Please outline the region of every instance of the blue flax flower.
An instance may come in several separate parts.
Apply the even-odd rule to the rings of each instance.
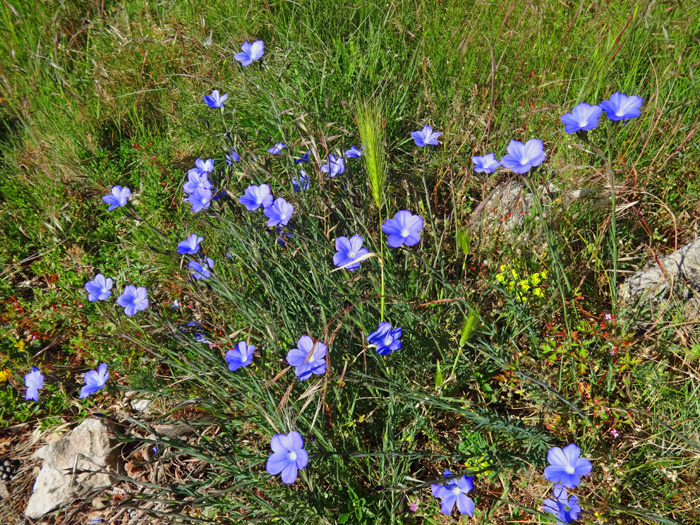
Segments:
[[[225,359],[231,372],[243,367],[246,367],[252,363],[255,346],[249,345],[244,341],[239,341],[235,348],[229,350],[225,355]]]
[[[237,153],[233,148],[231,148],[230,155],[226,154],[225,155],[226,160],[229,167],[231,167],[233,162],[237,162],[240,161],[240,157]]]
[[[282,198],[277,198],[272,205],[265,208],[264,213],[268,218],[267,227],[279,226],[285,226],[290,220],[294,210],[293,206],[284,199]]]
[[[284,149],[288,146],[287,145],[281,142],[276,144],[268,149],[268,153],[272,155],[276,155],[281,153],[283,149]]]
[[[273,453],[268,459],[266,465],[267,472],[272,475],[282,474],[281,478],[284,483],[290,485],[297,481],[297,469],[303,469],[307,466],[309,457],[307,452],[303,447],[303,439],[300,433],[294,431],[287,434],[278,434],[273,437],[270,444]]]
[[[127,285],[124,290],[124,292],[117,300],[117,304],[125,308],[125,314],[130,317],[134,315],[139,311],[146,309],[149,305],[149,301],[147,297],[147,291],[145,287],[136,287],[132,285]]]
[[[321,167],[321,171],[325,173],[329,173],[329,176],[332,178],[337,175],[342,174],[345,170],[345,162],[343,157],[337,158],[332,154],[329,154],[328,159]]]
[[[188,265],[189,269],[192,270],[191,276],[198,280],[203,279],[207,279],[211,277],[210,269],[213,269],[214,265],[214,261],[207,257],[203,257],[205,258],[195,261],[190,261]]]
[[[520,174],[525,174],[533,167],[537,166],[542,163],[545,159],[542,140],[536,139],[531,139],[525,144],[516,140],[511,140],[507,148],[509,154],[503,157],[500,162],[505,167],[513,170],[513,172]]]
[[[113,280],[110,278],[106,278],[99,272],[92,281],[87,282],[84,286],[89,295],[88,298],[91,303],[100,300],[105,300],[111,296],[111,292],[110,290],[113,284]]]
[[[212,185],[208,178],[208,174],[195,169],[193,169],[188,172],[188,180],[183,186],[183,191],[188,194],[192,194],[199,188],[206,190],[212,190]]]
[[[311,377],[312,374],[323,375],[326,371],[326,361],[324,358],[327,352],[327,348],[325,344],[318,342],[314,343],[311,337],[304,335],[298,341],[297,348],[290,350],[286,358],[287,362],[292,366],[296,368],[295,373],[300,380],[304,381]]]
[[[193,173],[206,174],[210,173],[214,171],[214,159],[208,159],[205,161],[198,157],[195,162],[195,167],[189,170],[188,175],[191,171]]]
[[[247,66],[262,57],[264,53],[264,41],[259,40],[251,44],[247,40],[241,45],[242,51],[234,56],[234,59],[240,62],[243,66]]]
[[[485,173],[489,174],[494,172],[501,165],[496,159],[494,153],[490,153],[484,156],[476,156],[472,157],[472,162],[475,164],[474,171],[478,173]]]
[[[472,518],[475,506],[472,499],[466,496],[473,488],[473,477],[468,477],[463,475],[460,479],[450,479],[446,484],[432,484],[431,487],[433,496],[441,500],[441,508],[440,512],[450,516],[456,503],[458,509],[461,514],[466,514]],[[443,474],[445,477],[454,475],[448,469]]]
[[[259,185],[261,186],[250,185],[245,191],[244,195],[239,198],[238,202],[244,205],[249,211],[253,211],[261,207],[266,208],[273,203],[273,198],[271,194],[270,186],[266,184]]]
[[[581,449],[573,443],[567,446],[563,449],[556,447],[549,449],[547,458],[551,466],[546,467],[544,472],[546,480],[556,483],[560,483],[568,488],[573,488],[579,485],[580,481],[580,476],[588,475],[592,469],[592,464],[587,458],[580,458]]]
[[[300,169],[299,177],[293,175],[292,181],[293,187],[295,192],[298,192],[302,190],[307,190],[310,185],[310,178],[303,169]]]
[[[192,206],[192,210],[195,214],[203,209],[209,208],[211,203],[212,197],[212,192],[208,189],[206,189],[199,187],[194,192],[189,195],[187,200]]]
[[[402,337],[402,328],[398,327],[393,330],[389,322],[381,322],[376,330],[367,336],[367,342],[371,345],[376,346],[378,355],[389,355],[403,346],[399,339]]]
[[[420,232],[424,225],[423,218],[418,215],[414,215],[405,209],[395,213],[395,217],[384,222],[382,226],[382,231],[389,235],[387,240],[390,247],[397,248],[404,244],[407,246],[412,246],[416,244],[420,241]]]
[[[359,234],[356,234],[349,239],[346,237],[340,237],[335,240],[335,246],[337,251],[334,255],[333,260],[335,266],[342,267],[350,271],[353,271],[359,268],[361,261],[354,264],[350,264],[356,259],[369,253],[369,249],[362,248],[363,240]]]
[[[581,509],[577,496],[573,495],[569,497],[565,488],[561,484],[556,484],[553,489],[554,500],[549,498],[543,501],[543,510],[556,516],[557,521],[557,525],[561,525],[571,523],[577,519]]]
[[[32,400],[38,402],[39,390],[43,388],[44,377],[41,373],[39,367],[33,366],[30,372],[24,375],[26,391],[25,396],[25,400]]]
[[[599,104],[610,120],[617,121],[639,117],[642,114],[640,109],[643,102],[642,98],[634,95],[630,96],[617,92],[607,99]]]
[[[359,158],[363,155],[364,149],[364,147],[358,148],[357,147],[353,145],[350,149],[345,152],[345,156],[348,158]]]
[[[581,130],[586,131],[591,130],[598,126],[599,118],[602,113],[602,108],[596,105],[592,106],[586,103],[580,103],[573,108],[572,111],[561,116],[561,122],[565,124],[565,132],[571,134]]]
[[[178,243],[177,248],[177,254],[194,254],[198,253],[200,247],[200,243],[203,241],[203,237],[200,237],[196,234],[191,234],[187,239]]]
[[[313,150],[309,150],[308,152],[302,155],[301,155],[299,159],[295,160],[295,164],[304,163],[310,163],[310,155],[312,151]]]
[[[104,387],[110,375],[107,369],[108,365],[105,363],[99,364],[98,371],[92,370],[85,373],[84,377],[86,385],[81,388],[79,399],[85,398],[95,393]]]
[[[209,344],[210,342],[203,333],[196,332],[193,337],[194,341],[196,342],[205,343]]]
[[[424,147],[427,145],[439,145],[437,138],[443,133],[439,132],[433,132],[432,127],[425,125],[422,130],[413,132],[411,133],[411,137],[413,138],[416,145],[420,147]]]
[[[225,105],[224,103],[228,97],[228,94],[220,95],[218,90],[214,89],[211,95],[204,95],[203,99],[208,106],[213,109],[223,108]]]
[[[102,197],[103,203],[109,204],[108,211],[110,211],[118,207],[126,205],[129,197],[131,195],[131,191],[128,187],[124,187],[117,185],[112,188],[111,193]]]

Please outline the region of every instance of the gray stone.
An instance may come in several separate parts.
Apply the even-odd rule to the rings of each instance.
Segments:
[[[620,286],[618,295],[623,302],[629,302],[644,296],[657,300],[666,300],[670,295],[671,290],[675,291],[681,299],[688,299],[700,292],[700,237],[671,254],[660,259],[662,270],[656,261],[649,263],[646,267],[630,277]]]
[[[35,457],[45,460],[35,482],[32,495],[29,500],[25,513],[27,517],[36,519],[79,498],[87,496],[96,489],[108,487],[112,484],[112,477],[109,472],[101,472],[106,470],[114,472],[119,457],[114,450],[114,440],[110,437],[108,427],[99,419],[88,419],[68,434],[55,443],[43,447],[35,453]]]

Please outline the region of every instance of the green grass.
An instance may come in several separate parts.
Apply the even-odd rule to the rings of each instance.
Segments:
[[[106,360],[114,372],[109,393],[121,398],[121,388],[156,392],[163,401],[162,422],[182,417],[195,422],[197,437],[184,440],[156,436],[167,459],[201,459],[211,466],[184,481],[170,477],[152,497],[169,502],[170,517],[183,513],[191,520],[351,523],[446,523],[428,487],[446,468],[461,473],[484,471],[476,478],[477,523],[554,523],[537,510],[550,487],[542,477],[547,447],[577,442],[596,467],[579,488],[584,523],[698,523],[698,439],[697,320],[678,304],[650,328],[634,324],[633,313],[617,308],[618,323],[602,327],[616,283],[656,254],[667,253],[691,238],[697,226],[700,99],[700,9],[691,2],[466,2],[457,0],[364,4],[345,0],[286,2],[54,2],[19,0],[0,7],[0,266],[0,366],[14,373],[1,391],[1,423],[77,421],[113,398],[75,403],[83,372]],[[534,187],[551,180],[562,189],[594,188],[596,198],[609,195],[605,161],[576,147],[581,141],[564,133],[559,117],[580,101],[599,102],[617,90],[645,98],[642,116],[614,129],[616,204],[636,203],[616,216],[617,249],[611,249],[610,206],[584,200],[550,206],[542,229],[529,217],[513,237],[480,236],[467,230],[474,208],[505,175],[489,177],[473,173],[470,157],[494,151],[500,157],[511,139],[543,138],[548,160],[532,177]],[[227,131],[243,161],[217,175],[216,185],[236,197],[250,184],[265,183],[296,207],[285,247],[262,226],[261,212],[249,213],[230,198],[195,216],[181,200],[185,174],[197,158],[214,158],[221,169],[229,147]],[[311,190],[294,194],[289,180],[299,169],[288,157],[268,158],[266,149],[281,140],[295,156],[313,148],[315,164],[364,141],[369,151],[367,162],[349,159],[347,173],[332,181],[310,166]],[[263,472],[272,434],[302,431],[313,459],[291,489]],[[319,381],[298,382],[282,360],[303,333],[329,344],[331,371]],[[424,216],[422,244],[400,252],[383,245],[380,224],[401,208]],[[204,237],[205,253],[217,262],[209,283],[187,281],[186,261],[174,255],[173,246],[193,231]],[[332,271],[333,239],[359,233],[374,254],[357,272]],[[526,276],[549,269],[542,296],[523,301],[495,277],[504,263]],[[403,349],[382,359],[363,340],[383,317],[404,329]],[[152,307],[129,320],[112,302],[127,283],[147,286]],[[249,339],[258,349],[253,367],[230,374],[222,354],[239,339]],[[43,368],[48,385],[39,404],[23,402],[22,376],[33,363]],[[116,289],[108,302],[88,303],[82,286],[98,272],[114,278]],[[244,39],[266,41],[264,61],[242,69],[232,58]],[[100,199],[116,183],[133,189],[132,207],[107,213]],[[427,153],[415,147],[409,133],[426,123],[442,133],[441,146]],[[201,97],[215,88],[230,95],[224,113],[207,109]],[[197,343],[177,327],[194,318],[214,346]],[[597,148],[608,148],[606,124],[590,134]]]

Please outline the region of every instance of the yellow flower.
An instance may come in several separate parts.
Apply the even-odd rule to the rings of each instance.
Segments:
[[[8,369],[2,369],[4,370],[0,370],[0,382],[5,382],[9,380],[11,376],[12,375],[10,370]]]
[[[520,286],[524,291],[528,291],[530,288],[530,286],[527,280],[521,280],[519,284],[520,284]]]
[[[513,278],[518,279],[518,275],[515,269],[511,269],[511,271]]]
[[[541,289],[539,288],[535,288],[532,293],[536,296],[539,297],[543,297],[544,295]]]
[[[504,275],[500,273],[496,275],[496,279],[501,283],[503,283],[505,280]]]
[[[540,275],[539,273],[535,273],[530,276],[530,281],[531,281],[533,285],[537,285],[541,283]]]
[[[541,272],[540,273],[542,277],[542,279],[547,279],[547,271],[545,270]]]

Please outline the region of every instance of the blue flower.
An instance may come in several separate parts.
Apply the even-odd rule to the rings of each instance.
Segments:
[[[188,181],[183,186],[183,191],[188,194],[193,194],[197,189],[210,190],[212,189],[212,185],[208,178],[208,174],[206,173],[199,172],[199,170],[193,169],[188,172]]]
[[[556,484],[553,489],[553,494],[555,499],[545,499],[543,502],[543,510],[556,516],[558,525],[571,523],[577,519],[581,509],[577,496],[573,495],[569,498],[566,490],[561,484]]]
[[[580,476],[588,475],[592,469],[592,464],[588,459],[580,458],[580,448],[576,445],[572,443],[567,446],[563,449],[556,447],[549,449],[547,458],[551,466],[546,467],[544,473],[546,479],[554,483],[560,483],[568,488],[573,488],[579,485],[580,481]]]
[[[209,189],[205,189],[199,186],[195,191],[188,196],[187,200],[192,206],[192,210],[195,214],[203,209],[209,208],[211,203],[212,197],[212,193]]]
[[[384,222],[382,226],[382,231],[388,235],[388,243],[390,247],[397,248],[404,244],[407,246],[412,246],[416,244],[420,241],[420,232],[423,228],[424,224],[423,218],[417,215],[412,214],[406,210],[401,210],[395,214],[395,217]]]
[[[264,41],[258,40],[252,44],[246,41],[241,45],[242,52],[235,55],[234,59],[240,62],[244,66],[248,66],[254,61],[260,59],[264,53]]]
[[[85,398],[95,393],[104,387],[110,375],[107,369],[108,365],[105,363],[99,364],[98,371],[92,370],[85,373],[84,377],[86,385],[81,388],[79,399]]]
[[[273,452],[268,459],[266,465],[267,472],[272,475],[283,474],[281,476],[283,483],[290,485],[297,481],[297,469],[303,469],[307,466],[309,457],[307,452],[303,447],[303,439],[300,433],[294,431],[287,434],[278,434],[273,437],[270,444]]]
[[[203,237],[200,237],[195,234],[191,234],[187,239],[178,243],[177,248],[177,254],[194,254],[198,253],[200,247],[200,243],[203,241]]]
[[[108,211],[110,211],[118,207],[126,205],[129,197],[131,195],[131,191],[128,187],[124,187],[117,185],[112,188],[111,192],[112,193],[102,197],[103,203],[109,204]]]
[[[337,251],[334,255],[333,260],[335,266],[341,267],[345,266],[346,270],[353,271],[359,268],[361,261],[354,264],[350,264],[356,259],[369,253],[369,250],[362,248],[363,240],[359,234],[356,234],[349,239],[346,237],[340,237],[335,240],[335,246]]]
[[[474,171],[478,173],[485,173],[489,174],[494,172],[501,165],[496,159],[494,153],[490,153],[484,156],[476,156],[472,157],[472,162],[475,164]]]
[[[180,306],[179,300],[177,299],[175,299],[172,304],[171,307],[173,310],[177,310]]]
[[[228,97],[228,94],[220,95],[218,90],[214,89],[211,95],[204,95],[203,99],[208,106],[213,109],[223,108],[225,105],[224,103]]]
[[[214,171],[214,159],[208,159],[205,161],[198,157],[195,162],[195,168],[189,169],[188,174],[191,172],[202,174],[206,174],[210,173]]]
[[[84,286],[89,295],[88,298],[91,303],[100,300],[105,300],[111,296],[111,292],[110,290],[113,284],[113,280],[110,278],[106,278],[99,272],[92,281],[87,282]]]
[[[599,122],[599,118],[602,113],[602,108],[596,105],[592,106],[586,103],[580,103],[573,108],[572,111],[561,116],[561,122],[565,124],[565,132],[571,134],[581,130],[587,131],[596,128]]]
[[[533,167],[537,166],[542,163],[545,159],[542,140],[536,139],[531,139],[525,144],[516,140],[511,140],[507,148],[509,155],[504,156],[500,161],[503,166],[519,174],[525,174]]]
[[[359,158],[363,155],[364,147],[359,148],[359,150],[356,146],[352,145],[350,149],[345,152],[345,156],[348,158]]]
[[[253,211],[261,207],[266,208],[273,203],[273,199],[270,188],[268,184],[263,184],[259,186],[251,185],[245,190],[244,195],[239,198],[238,202],[244,205],[249,211]]]
[[[192,270],[191,276],[198,280],[203,279],[207,279],[211,277],[211,272],[208,270],[213,269],[214,265],[214,261],[207,257],[203,257],[205,258],[195,261],[190,261],[188,265],[189,269]]]
[[[264,213],[268,218],[267,227],[279,226],[284,226],[288,223],[292,216],[294,209],[292,205],[282,198],[277,198],[272,205],[265,208]]]
[[[459,480],[455,479],[451,479],[445,484],[432,484],[431,487],[433,496],[441,500],[441,508],[440,512],[447,515],[451,515],[455,502],[460,513],[473,517],[475,505],[472,499],[466,496],[473,488],[473,477],[462,476]],[[445,477],[454,475],[448,469],[443,474]]]
[[[281,142],[276,144],[268,149],[268,153],[272,155],[276,155],[281,153],[283,149],[287,147],[284,143]]]
[[[41,373],[39,367],[33,366],[30,372],[24,375],[26,391],[25,396],[25,400],[32,400],[38,402],[39,390],[43,388],[44,377]]]
[[[193,337],[195,341],[196,342],[205,343],[209,344],[210,342],[205,336],[204,334],[197,332],[196,332]]]
[[[610,120],[617,121],[639,117],[641,114],[640,108],[643,103],[643,98],[634,95],[630,96],[617,92],[607,99],[599,104]]]
[[[328,159],[321,167],[321,171],[325,173],[329,173],[329,176],[332,178],[339,174],[342,174],[345,170],[345,162],[343,157],[337,158],[332,154],[329,154]]]
[[[295,164],[304,163],[310,163],[310,155],[312,151],[313,150],[309,150],[306,154],[301,155],[300,159],[295,160]]]
[[[433,132],[432,127],[425,125],[422,130],[413,132],[411,133],[411,137],[413,138],[416,145],[420,147],[424,147],[427,145],[439,145],[439,143],[436,139],[443,133],[439,132]]]
[[[230,155],[226,154],[225,155],[226,160],[229,167],[231,167],[233,162],[237,162],[240,161],[240,157],[232,147],[231,149],[231,153]]]
[[[381,322],[375,332],[370,333],[367,337],[367,342],[371,345],[376,346],[378,355],[389,355],[403,346],[399,339],[402,337],[402,328],[398,327],[393,330],[389,322]]]
[[[249,345],[244,341],[239,341],[235,348],[229,350],[225,355],[226,362],[228,362],[230,371],[235,371],[240,368],[246,367],[252,363],[255,346]]]
[[[296,368],[295,373],[300,380],[304,381],[311,377],[312,374],[323,375],[326,371],[326,361],[324,358],[327,352],[327,348],[325,344],[318,342],[314,343],[311,337],[305,335],[300,337],[297,344],[297,348],[290,350],[286,358],[287,362],[292,366]]]
[[[147,297],[147,291],[145,287],[136,287],[132,285],[127,285],[124,290],[124,292],[117,300],[117,304],[125,308],[125,314],[130,317],[134,315],[139,311],[146,309],[149,305],[149,301]]]
[[[293,175],[292,181],[293,187],[295,192],[298,192],[302,190],[307,190],[310,185],[310,178],[303,169],[300,169],[299,177]]]

